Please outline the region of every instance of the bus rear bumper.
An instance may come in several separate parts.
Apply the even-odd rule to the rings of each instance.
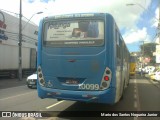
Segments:
[[[110,104],[114,104],[115,102],[115,90],[116,92],[115,88],[110,88],[106,90],[100,91],[75,91],[65,90],[53,89],[41,87],[42,88],[38,88],[38,96],[41,98],[51,98],[61,100],[68,100],[75,101],[90,102],[103,103]]]

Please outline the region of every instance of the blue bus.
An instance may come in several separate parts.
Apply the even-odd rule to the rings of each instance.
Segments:
[[[113,18],[110,14],[106,13],[78,13],[76,14],[72,14],[58,15],[50,17],[43,18],[39,24],[38,41],[38,54],[37,59],[38,83],[37,81],[38,96],[43,99],[44,98],[51,98],[59,100],[67,100],[87,102],[93,102],[100,103],[113,104],[117,102],[122,98],[124,90],[127,86],[129,82],[129,52],[123,39]]]

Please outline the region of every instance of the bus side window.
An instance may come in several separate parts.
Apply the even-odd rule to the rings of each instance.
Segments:
[[[119,45],[119,34],[117,28],[116,31],[116,44]]]
[[[119,34],[117,28],[115,31],[115,36],[116,46],[117,52],[116,50],[117,54],[117,58],[120,59],[121,54],[120,56],[121,52],[120,51],[119,38]]]

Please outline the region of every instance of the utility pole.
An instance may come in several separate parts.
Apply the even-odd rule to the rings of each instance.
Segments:
[[[144,41],[142,41],[142,69],[144,66]]]
[[[18,42],[19,48],[19,79],[21,82],[22,78],[22,0],[20,0],[20,8],[19,21],[19,44]]]

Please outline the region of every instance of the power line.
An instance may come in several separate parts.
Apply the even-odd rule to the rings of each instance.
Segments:
[[[25,37],[22,37],[22,42],[27,43],[34,45],[36,44],[37,40],[37,39],[30,37],[26,35],[21,35]],[[5,32],[9,34],[6,34],[9,40],[16,41],[18,44],[19,39],[18,38],[18,33],[16,33],[5,31]]]
[[[3,11],[14,14],[19,15],[18,13],[12,12],[7,10],[1,9],[0,10]]]
[[[38,37],[37,39],[31,37],[24,34],[22,34],[23,36],[34,40],[37,41]]]
[[[12,12],[4,9],[0,9],[0,11],[2,11],[2,12],[4,11],[8,13],[12,13],[12,14],[15,14],[17,18],[19,18],[19,13]],[[23,18],[25,18],[25,19],[23,19],[23,22],[29,21],[29,19],[23,15],[22,15]],[[32,24],[36,25],[33,21]],[[17,25],[17,26],[19,26]],[[26,20],[25,20],[26,19]]]
[[[21,35],[25,37],[22,38],[31,39],[34,41],[37,41],[37,39],[26,35],[24,34]],[[10,32],[5,30],[4,32],[6,33],[10,33],[6,35],[9,35],[14,34],[12,36],[16,35],[15,36],[17,35],[18,38],[18,33]]]

